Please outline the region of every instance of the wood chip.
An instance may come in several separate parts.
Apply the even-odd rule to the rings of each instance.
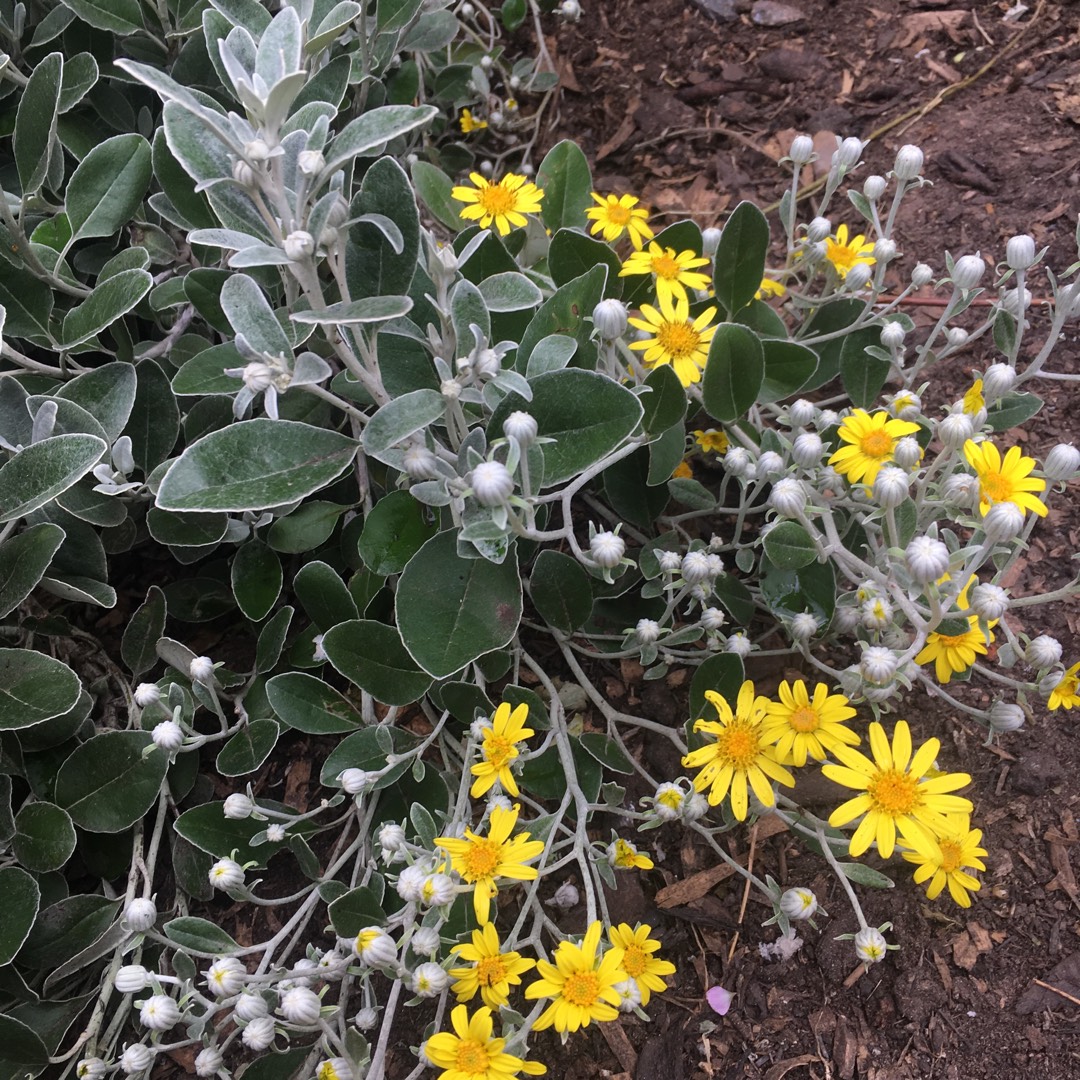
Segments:
[[[613,1052],[624,1070],[632,1075],[637,1065],[637,1054],[623,1028],[620,1022],[601,1023],[598,1026],[612,1052]]]
[[[779,1080],[794,1068],[820,1062],[819,1056],[815,1054],[804,1054],[797,1057],[788,1059],[775,1064],[766,1071],[764,1080]]]

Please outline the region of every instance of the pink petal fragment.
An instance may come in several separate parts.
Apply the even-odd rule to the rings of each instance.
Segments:
[[[723,987],[718,985],[709,989],[706,994],[707,1001],[711,1008],[720,1016],[725,1016],[728,1012],[731,1006],[734,995]]]

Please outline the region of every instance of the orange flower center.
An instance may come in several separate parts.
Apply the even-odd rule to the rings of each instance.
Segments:
[[[507,976],[506,969],[501,956],[482,957],[476,964],[476,975],[479,985],[489,986],[506,980]]]
[[[502,855],[502,849],[501,845],[487,838],[481,838],[471,842],[469,849],[463,857],[465,880],[474,881],[484,878],[491,877],[498,866]]]
[[[654,273],[659,277],[669,280],[673,280],[677,279],[681,271],[681,269],[676,259],[672,256],[668,254],[652,257],[652,268]]]
[[[875,428],[863,436],[860,441],[860,448],[863,454],[869,457],[877,459],[883,459],[891,455],[893,448],[893,438],[884,429]]]
[[[744,721],[736,720],[717,736],[717,758],[738,770],[746,770],[753,764],[759,753],[759,743],[756,731]]]
[[[938,841],[942,854],[941,869],[947,873],[951,873],[960,869],[962,865],[962,847],[956,840],[944,839]]]
[[[481,1044],[471,1040],[462,1040],[458,1047],[455,1064],[458,1070],[467,1074],[486,1074],[489,1067],[489,1057],[485,1047]]]
[[[888,815],[894,817],[910,814],[920,803],[917,781],[907,773],[892,769],[879,773],[868,786],[868,793],[874,801],[875,809]]]
[[[830,239],[827,243],[827,258],[843,277],[855,263],[858,254],[853,247],[838,244]]]
[[[991,502],[999,502],[1010,501],[1014,493],[1012,484],[1005,476],[998,472],[985,472],[980,477],[982,496]]]
[[[693,356],[697,350],[701,340],[701,335],[695,330],[690,322],[677,323],[667,322],[657,330],[656,337],[659,344],[674,359],[678,360]]]
[[[598,999],[600,988],[599,978],[594,970],[575,972],[568,976],[562,988],[562,997],[569,1003],[575,1006],[585,1008],[593,1006]]]
[[[630,209],[618,204],[608,204],[607,209],[607,215],[610,222],[615,225],[624,226],[630,221],[631,215]]]
[[[638,945],[632,944],[625,950],[622,967],[630,977],[636,978],[643,974],[646,968],[648,960],[648,954]]]
[[[1066,675],[1055,688],[1053,692],[1062,698],[1066,699],[1074,697],[1080,685],[1080,677]]]
[[[792,712],[789,718],[789,724],[796,731],[801,733],[814,732],[820,725],[820,718],[815,710],[808,706],[801,706]]]
[[[483,749],[485,758],[495,769],[499,769],[518,756],[514,743],[505,737],[491,733],[484,738]]]
[[[515,206],[515,192],[505,188],[500,184],[488,186],[480,191],[478,201],[485,211],[492,216],[504,215],[513,210]]]

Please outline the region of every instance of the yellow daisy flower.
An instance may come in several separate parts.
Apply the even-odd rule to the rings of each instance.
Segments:
[[[473,117],[469,109],[462,109],[459,122],[462,133],[468,134],[474,131],[484,129],[488,127],[488,121]]]
[[[983,379],[976,379],[971,386],[965,393],[963,399],[963,412],[970,416],[974,416],[984,409],[986,405],[983,393]]]
[[[730,444],[725,432],[711,428],[703,430],[694,430],[692,433],[699,447],[705,452],[714,452],[722,455],[725,454]]]
[[[825,258],[833,267],[841,280],[845,279],[852,268],[857,265],[873,265],[877,260],[867,252],[872,252],[874,245],[872,241],[868,241],[863,234],[856,235],[849,242],[847,224],[841,224],[837,229],[835,240],[831,237],[825,239],[826,250]]]
[[[470,773],[477,778],[470,789],[471,796],[477,798],[485,794],[498,781],[504,790],[514,797],[519,796],[519,789],[509,765],[520,755],[516,744],[534,735],[534,731],[524,726],[528,716],[528,704],[521,703],[511,711],[511,705],[504,701],[497,708],[490,727],[483,727],[481,751],[483,760],[471,766]]]
[[[693,470],[687,461],[683,459],[675,468],[672,474],[672,478],[693,478]]]
[[[510,811],[497,806],[492,810],[487,838],[479,836],[470,829],[466,829],[465,838],[437,837],[435,843],[449,854],[452,866],[467,884],[474,884],[474,907],[478,923],[482,925],[489,921],[491,899],[498,893],[496,879],[533,880],[538,876],[537,868],[523,865],[539,856],[545,847],[543,841],[531,841],[527,832],[510,837],[516,823],[520,807],[515,806]]]
[[[611,865],[617,869],[652,869],[655,865],[649,857],[640,853],[633,844],[619,837],[609,847],[609,858]]]
[[[512,1080],[520,1073],[532,1076],[545,1075],[547,1067],[535,1062],[530,1062],[504,1052],[506,1039],[492,1039],[493,1026],[490,1007],[481,1007],[470,1020],[466,1005],[457,1005],[450,1014],[454,1033],[440,1032],[430,1037],[423,1046],[423,1053],[435,1066],[444,1070],[437,1080]]]
[[[935,838],[931,838],[923,850],[902,851],[903,859],[918,866],[912,878],[917,885],[927,883],[927,899],[936,900],[947,884],[951,896],[960,907],[968,908],[972,905],[969,893],[978,891],[981,887],[979,880],[965,871],[970,868],[985,871],[985,865],[981,860],[988,852],[980,846],[982,838],[982,830],[970,830],[970,817],[962,814],[948,816],[946,829]]]
[[[704,290],[709,285],[709,275],[694,268],[709,265],[710,259],[697,255],[690,249],[677,253],[674,248],[664,248],[652,241],[647,251],[636,251],[629,256],[620,272],[620,277],[650,274],[655,275],[657,296],[662,303],[665,298],[688,300],[686,289]]]
[[[987,655],[989,643],[994,642],[994,634],[988,630],[984,632],[980,627],[978,616],[968,616],[968,630],[958,635],[949,635],[933,632],[929,634],[925,645],[915,658],[915,662],[920,665],[935,661],[935,674],[939,683],[947,684],[953,675],[965,672],[972,666],[979,655]]]
[[[919,430],[919,425],[914,422],[891,418],[887,412],[879,411],[871,415],[865,410],[856,408],[844,419],[838,431],[841,441],[847,444],[836,451],[827,462],[832,465],[852,483],[863,482],[872,486],[882,466],[892,461],[897,440]]]
[[[748,808],[748,783],[761,803],[771,807],[775,802],[771,780],[794,787],[794,776],[778,763],[772,744],[776,738],[767,734],[763,723],[770,700],[755,695],[753,682],[747,680],[742,684],[734,713],[725,698],[714,691],[705,691],[705,697],[717,710],[720,722],[697,719],[693,729],[714,736],[714,742],[690,752],[681,760],[684,767],[702,767],[692,783],[699,793],[709,787],[708,802],[717,806],[730,792],[732,812],[739,821],[745,820]]]
[[[660,311],[649,305],[641,305],[641,318],[629,318],[630,325],[652,334],[651,338],[633,342],[629,346],[632,351],[644,351],[643,359],[647,367],[652,368],[660,364],[671,364],[684,388],[699,381],[708,356],[708,348],[717,328],[709,324],[718,309],[711,306],[695,319],[690,321],[688,300],[682,298],[672,303],[671,297],[663,295],[659,297]]]
[[[858,745],[860,737],[845,726],[846,721],[856,716],[856,710],[850,707],[847,698],[840,694],[830,694],[827,685],[818,682],[811,698],[805,682],[801,679],[790,685],[785,679],[778,688],[779,701],[768,702],[763,728],[770,741],[775,743],[775,752],[780,764],[804,767],[809,756],[818,761],[825,760],[826,751],[839,744]]]
[[[759,300],[767,300],[773,297],[780,297],[786,295],[787,289],[782,283],[768,277],[764,277],[756,294],[755,298]]]
[[[647,1006],[653,992],[660,993],[667,989],[667,985],[660,976],[675,974],[675,965],[654,955],[661,947],[661,941],[649,939],[652,927],[640,924],[633,928],[624,922],[616,927],[609,928],[608,935],[612,946],[623,951],[622,967],[631,980],[635,982],[640,992],[642,1007]]]
[[[590,925],[580,946],[563,940],[554,953],[554,964],[539,959],[537,969],[542,978],[526,987],[525,996],[529,1000],[554,998],[533,1026],[533,1030],[542,1030],[552,1026],[560,1033],[574,1032],[593,1021],[609,1021],[617,1018],[621,997],[615,986],[629,977],[622,966],[624,950],[612,947],[601,958],[597,955],[602,929],[600,921],[595,921]]]
[[[589,233],[596,235],[602,232],[604,241],[611,243],[627,232],[636,251],[641,251],[644,240],[653,240],[654,232],[647,222],[648,213],[646,209],[637,206],[639,199],[628,194],[601,196],[594,192],[590,196],[599,205],[586,209],[586,217],[594,222]]]
[[[964,446],[965,458],[976,473],[980,484],[980,510],[985,515],[993,503],[1011,502],[1025,512],[1030,510],[1042,518],[1048,514],[1047,506],[1032,493],[1045,491],[1046,481],[1029,475],[1037,465],[1035,459],[1023,455],[1019,447],[1010,447],[1003,458],[997,447],[989,440],[979,443],[969,439]]]
[[[535,960],[523,957],[516,951],[502,952],[500,940],[493,924],[489,922],[479,929],[473,931],[471,944],[456,945],[451,951],[464,960],[473,962],[467,967],[450,968],[449,974],[455,981],[451,987],[459,1003],[471,1000],[479,992],[485,1005],[495,1010],[508,1005],[509,987],[521,985],[520,975],[534,967]]]
[[[881,723],[874,722],[869,725],[869,739],[873,760],[847,746],[837,745],[830,751],[842,764],[825,764],[822,771],[826,777],[845,787],[861,790],[859,795],[842,804],[829,817],[829,826],[840,827],[863,815],[850,841],[849,852],[854,858],[863,855],[875,841],[882,858],[889,858],[895,849],[897,830],[912,849],[925,851],[927,837],[948,830],[945,816],[951,813],[972,813],[972,803],[966,799],[949,793],[970,784],[970,775],[948,772],[928,779],[927,775],[940,749],[940,740],[932,738],[923,743],[913,755],[910,730],[906,722],[900,719],[895,725],[891,748]]]
[[[544,192],[522,175],[508,173],[497,183],[492,183],[479,173],[473,172],[468,175],[475,187],[455,186],[451,193],[454,199],[469,204],[460,211],[460,218],[469,221],[479,221],[481,227],[486,228],[494,223],[500,235],[506,236],[513,226],[523,227],[528,224],[524,214],[539,212]]]
[[[1080,662],[1066,670],[1060,682],[1050,693],[1048,701],[1048,708],[1052,711],[1062,708],[1069,710],[1080,704]]]

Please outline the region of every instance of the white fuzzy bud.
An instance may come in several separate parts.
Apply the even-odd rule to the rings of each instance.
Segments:
[[[995,363],[989,367],[983,377],[983,394],[987,401],[997,401],[1011,390],[1016,381],[1016,372],[1011,366],[1005,363]]]
[[[899,180],[908,182],[916,180],[920,176],[924,162],[924,152],[918,147],[910,144],[901,147],[897,154],[894,162],[893,173]]]
[[[812,423],[816,414],[816,409],[813,403],[805,399],[798,399],[789,406],[788,417],[789,424],[793,427],[806,427]]]
[[[326,163],[323,155],[320,151],[307,150],[301,152],[298,156],[297,162],[300,172],[306,176],[313,176],[318,174],[324,168]]]
[[[140,683],[135,689],[133,696],[136,704],[141,708],[145,708],[157,703],[161,698],[161,692],[157,685],[153,683]]]
[[[266,838],[268,842],[275,843],[280,843],[284,841],[286,836],[286,825],[279,823],[272,823],[266,827]]]
[[[893,609],[891,604],[885,597],[877,597],[866,600],[861,607],[862,625],[868,629],[878,631],[883,630],[891,624],[893,616]]]
[[[395,888],[401,898],[407,902],[418,903],[421,898],[424,881],[430,872],[428,867],[420,864],[413,864],[402,869],[399,875]]]
[[[653,806],[656,816],[661,820],[667,822],[675,821],[681,817],[687,794],[676,784],[667,782],[658,786],[653,799]]]
[[[718,631],[726,624],[726,615],[720,608],[712,607],[708,607],[701,611],[700,620],[701,625],[707,630],[712,631]]]
[[[755,465],[747,449],[737,446],[729,449],[724,458],[724,467],[727,472],[737,478],[747,478],[755,471]]]
[[[635,627],[635,636],[639,644],[644,645],[655,643],[659,638],[661,629],[659,623],[651,619],[643,618],[638,621]]]
[[[243,1043],[248,1049],[258,1052],[265,1051],[273,1044],[275,1036],[275,1022],[271,1016],[260,1016],[251,1021],[244,1027],[241,1037]]]
[[[378,1010],[368,1007],[360,1010],[353,1019],[353,1024],[361,1031],[367,1031],[372,1030],[379,1025],[379,1017]]]
[[[286,1020],[293,1024],[304,1026],[312,1026],[318,1023],[321,1010],[321,1000],[312,990],[302,986],[297,986],[288,990],[281,996],[279,1010]]]
[[[894,448],[894,460],[899,467],[910,469],[918,465],[922,458],[922,449],[917,440],[912,436],[906,436],[898,440]]]
[[[257,183],[254,171],[246,161],[242,160],[238,160],[233,163],[232,170],[232,177],[240,186],[249,189],[255,188]]]
[[[563,0],[559,10],[565,20],[572,22],[576,22],[580,19],[581,13],[580,5],[577,0]]]
[[[905,470],[891,466],[883,466],[879,471],[873,485],[873,495],[876,502],[885,509],[894,509],[904,502],[908,495],[910,476]]]
[[[894,320],[886,323],[882,328],[879,339],[881,344],[885,347],[891,349],[896,349],[903,345],[906,334],[903,325],[898,321]]]
[[[589,549],[590,555],[595,563],[602,568],[609,569],[619,565],[625,552],[625,542],[616,533],[609,531],[603,531],[595,534],[591,539]]]
[[[356,768],[349,768],[340,773],[336,780],[347,794],[356,795],[364,791],[369,783],[369,775],[367,771]]]
[[[782,516],[792,518],[798,517],[805,508],[807,503],[807,495],[804,485],[800,480],[790,477],[785,477],[776,481],[771,491],[769,501],[776,511]]]
[[[752,652],[753,648],[753,644],[747,635],[740,631],[728,636],[725,645],[724,651],[744,658]]]
[[[835,609],[833,619],[833,625],[839,633],[852,633],[861,621],[861,609],[847,604],[838,604]]]
[[[255,809],[255,804],[248,795],[241,793],[235,793],[228,796],[224,802],[223,811],[226,818],[232,820],[242,820],[251,816]]]
[[[989,725],[994,732],[999,734],[1008,733],[1020,729],[1026,720],[1022,708],[1018,705],[998,700],[994,702],[988,712]]]
[[[1024,522],[1024,511],[1018,506],[1011,502],[1002,502],[992,505],[982,520],[982,527],[988,538],[995,541],[1007,541],[1020,535],[1023,530]]]
[[[309,232],[302,230],[295,230],[285,237],[283,244],[283,249],[287,257],[293,261],[301,261],[312,255],[315,250],[315,242],[313,237]]]
[[[689,584],[700,584],[710,579],[711,575],[708,555],[702,551],[691,551],[684,556],[681,562],[680,570],[683,580]]]
[[[871,927],[865,927],[856,934],[854,941],[854,946],[856,954],[861,961],[868,964],[878,963],[884,959],[887,947],[885,938],[878,929]]]
[[[1074,445],[1061,443],[1054,446],[1046,457],[1043,468],[1044,475],[1052,481],[1066,480],[1072,478],[1080,468],[1080,453]]]
[[[636,1011],[642,1005],[642,993],[636,979],[630,978],[614,985],[613,989],[619,996],[618,1008],[620,1012],[629,1014]]]
[[[215,1046],[205,1048],[197,1055],[194,1063],[196,1075],[200,1077],[213,1077],[223,1066],[224,1062],[223,1053]]]
[[[397,957],[397,946],[393,938],[380,927],[368,927],[361,930],[354,942],[354,950],[363,964],[370,967],[380,967],[393,964]]]
[[[1006,263],[1012,270],[1026,270],[1034,263],[1036,256],[1036,250],[1034,238],[1026,234],[1020,234],[1009,239],[1006,246]]]
[[[620,337],[626,332],[628,324],[628,313],[626,307],[618,299],[609,298],[599,302],[593,310],[593,323],[603,340],[611,341]]]
[[[688,822],[693,822],[699,820],[708,813],[709,807],[706,796],[699,792],[694,792],[684,801],[683,819]]]
[[[942,541],[926,536],[917,536],[910,542],[905,550],[905,561],[912,578],[920,584],[935,582],[947,572],[949,563],[949,550]]]
[[[948,345],[954,348],[958,348],[964,345],[967,341],[969,337],[968,331],[961,327],[949,327],[944,334]]]
[[[1054,637],[1047,635],[1040,635],[1030,641],[1025,651],[1025,659],[1028,664],[1037,669],[1042,669],[1051,667],[1060,661],[1062,654],[1062,647],[1060,642]]]
[[[878,263],[886,263],[893,260],[896,257],[897,249],[895,242],[890,239],[882,237],[875,242],[873,250],[873,256]]]
[[[249,161],[259,163],[266,161],[272,154],[271,148],[266,141],[260,138],[255,138],[244,144],[243,151],[245,156]]]
[[[105,1061],[99,1057],[83,1058],[77,1063],[75,1073],[78,1080],[103,1080],[107,1072],[107,1067]]]
[[[246,983],[247,971],[241,961],[234,957],[226,957],[215,961],[206,972],[206,983],[211,992],[218,997],[228,997],[240,993]]]
[[[354,1071],[349,1061],[344,1058],[337,1057],[323,1060],[319,1065],[316,1071],[316,1080],[354,1080]]]
[[[1009,607],[1008,593],[1001,587],[991,583],[983,583],[976,586],[972,591],[970,599],[970,605],[972,612],[985,621],[999,620]]]
[[[786,471],[783,459],[777,452],[767,450],[762,453],[757,461],[756,474],[757,478],[763,480],[783,475]]]
[[[414,970],[411,980],[411,987],[414,993],[421,998],[430,998],[437,997],[449,984],[449,977],[447,973],[438,963],[428,962],[420,965]]]
[[[133,1075],[143,1072],[151,1065],[154,1059],[154,1053],[146,1046],[142,1044],[132,1044],[125,1049],[119,1061],[119,1069],[126,1074]]]
[[[822,216],[818,216],[811,220],[807,228],[807,239],[812,243],[820,242],[829,237],[832,231],[831,220]]]
[[[673,573],[679,570],[681,563],[681,556],[676,552],[668,550],[660,550],[655,553],[659,567],[663,571],[667,573]]]
[[[192,659],[189,665],[189,675],[192,681],[208,684],[213,680],[214,672],[214,663],[209,657],[203,656],[199,656]]]
[[[841,142],[833,156],[832,163],[835,167],[849,170],[855,167],[860,161],[865,144],[862,140],[854,137],[848,137]]]
[[[858,291],[865,287],[869,282],[873,274],[873,268],[869,265],[865,263],[859,263],[852,267],[848,272],[843,283],[844,288],[850,291]]]
[[[924,263],[917,263],[913,269],[911,279],[912,283],[915,288],[921,288],[929,284],[933,279],[934,273],[932,268],[928,265]]]
[[[1020,289],[1007,289],[1002,297],[1002,308],[1009,314],[1018,319],[1031,306],[1032,294],[1029,289],[1024,288],[1021,295]]]
[[[413,935],[410,941],[410,948],[413,953],[419,956],[431,957],[439,950],[441,942],[439,932],[432,927],[419,927]]]
[[[398,853],[404,849],[406,842],[405,832],[402,826],[395,822],[386,822],[379,828],[376,839],[386,858],[386,853]]]
[[[967,413],[961,411],[949,413],[940,420],[937,427],[937,435],[944,446],[950,449],[959,449],[972,437],[974,430],[972,419]]]
[[[711,257],[718,249],[722,233],[720,229],[713,227],[703,229],[702,236],[702,252],[704,256]]]
[[[435,873],[425,877],[420,890],[420,902],[429,907],[440,907],[452,903],[457,893],[452,879],[445,874]]]
[[[818,909],[818,902],[815,895],[811,890],[804,887],[796,887],[787,890],[782,894],[779,903],[781,911],[790,919],[796,921],[810,919]]]
[[[153,995],[144,1002],[140,1010],[140,1022],[145,1028],[155,1031],[168,1031],[179,1022],[181,1014],[178,1005],[170,996],[162,994]]]
[[[1041,678],[1038,683],[1038,691],[1044,697],[1050,695],[1062,682],[1065,676],[1063,669],[1058,668],[1050,671]]]
[[[234,860],[230,858],[222,858],[213,865],[208,875],[208,879],[212,887],[223,891],[240,888],[245,880],[243,868]]]
[[[511,413],[503,423],[503,431],[506,436],[515,440],[520,446],[525,447],[530,445],[536,440],[538,432],[538,424],[535,418],[529,413],[519,410]]]
[[[486,507],[495,507],[504,505],[513,492],[515,485],[513,476],[503,463],[496,461],[486,461],[479,464],[472,470],[471,485],[476,501]]]
[[[119,968],[114,979],[114,986],[118,992],[128,994],[138,993],[150,985],[151,976],[148,970],[141,965],[126,965]]]
[[[860,672],[864,680],[872,685],[882,687],[890,683],[896,674],[897,666],[897,659],[892,650],[879,646],[870,646],[864,650],[860,663]]]
[[[801,166],[810,163],[814,158],[814,149],[812,137],[802,134],[794,137],[791,143],[788,156],[794,164]]]
[[[979,254],[962,256],[954,264],[952,280],[955,287],[962,290],[970,290],[977,287],[985,272],[987,266]]]
[[[157,910],[153,901],[145,898],[135,898],[125,907],[124,920],[132,931],[141,932],[148,930],[154,926],[158,916]]]
[[[948,478],[942,488],[942,494],[945,501],[951,505],[967,508],[971,507],[978,491],[978,482],[977,478],[967,473],[956,473]]]
[[[266,1001],[257,993],[246,992],[241,994],[234,1006],[234,1014],[241,1021],[248,1022],[268,1014],[268,1007]]]
[[[795,641],[806,641],[813,637],[819,627],[818,618],[809,612],[802,612],[794,615],[790,624],[790,634]]]
[[[177,750],[183,745],[185,737],[182,728],[173,720],[164,720],[153,728],[151,734],[154,745],[168,753]]]
[[[413,443],[405,450],[403,456],[403,468],[407,476],[414,481],[418,481],[430,478],[437,475],[437,459],[434,453],[425,446]]]
[[[863,193],[869,202],[876,203],[882,196],[885,192],[887,187],[887,182],[886,178],[879,175],[871,175],[864,180]]]
[[[796,438],[792,447],[792,457],[795,463],[804,468],[809,469],[820,463],[824,450],[824,445],[819,435],[814,432],[802,432]]]

